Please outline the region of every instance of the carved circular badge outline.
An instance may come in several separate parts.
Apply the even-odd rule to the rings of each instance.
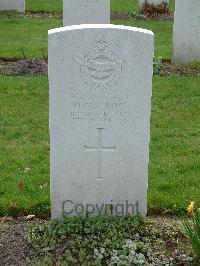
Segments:
[[[96,43],[98,47],[93,49],[93,50],[86,54],[83,59],[79,62],[81,75],[85,83],[90,87],[94,89],[107,89],[113,87],[119,80],[121,76],[122,70],[122,60],[120,60],[116,53],[115,53],[106,47],[110,46],[105,40],[101,40]],[[101,62],[97,61],[99,60],[103,62]]]

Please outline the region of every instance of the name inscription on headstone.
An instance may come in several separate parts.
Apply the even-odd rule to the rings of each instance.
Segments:
[[[128,107],[126,101],[126,97],[110,97],[104,96],[100,97],[96,95],[92,95],[84,96],[73,95],[72,97],[71,95],[71,110],[70,115],[71,121],[82,122],[96,122],[115,123],[115,122],[120,124],[125,123],[127,123],[128,119]]]

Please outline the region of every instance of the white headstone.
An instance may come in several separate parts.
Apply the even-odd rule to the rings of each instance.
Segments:
[[[200,61],[200,0],[176,0],[175,12],[174,21],[173,46],[173,63],[189,63],[193,61]]]
[[[0,0],[0,10],[15,10],[19,12],[25,12],[25,0]]]
[[[158,5],[164,2],[168,4],[169,6],[169,0],[139,0],[139,7],[142,8],[145,3],[154,4],[154,5]]]
[[[110,0],[63,0],[63,22],[64,26],[78,25],[83,24],[109,24],[110,22]]]
[[[112,25],[81,25],[49,30],[49,70],[50,104],[51,188],[52,218],[58,217],[62,212],[69,215],[92,213],[96,215],[105,213],[110,214],[119,214],[124,215],[128,212],[135,215],[138,211],[144,216],[146,216],[150,128],[151,95],[152,87],[153,33],[147,30],[129,27]]]

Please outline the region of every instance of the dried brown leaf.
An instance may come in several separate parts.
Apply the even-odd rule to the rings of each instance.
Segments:
[[[35,215],[29,215],[25,217],[25,220],[28,221],[33,220],[35,217]]]
[[[17,207],[17,203],[15,202],[11,202],[10,204],[10,208],[16,209]]]
[[[15,219],[11,216],[5,216],[1,219],[1,223],[4,223],[9,222],[14,220]]]
[[[22,181],[21,180],[18,184],[18,188],[21,189],[23,189],[25,186],[24,182]]]

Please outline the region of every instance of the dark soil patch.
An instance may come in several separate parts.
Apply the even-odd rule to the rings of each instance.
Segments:
[[[174,14],[173,13],[165,14],[157,14],[152,16],[148,16],[144,14],[139,13],[134,11],[127,13],[120,12],[116,11],[112,12],[111,13],[111,19],[127,19],[132,20],[130,19],[137,20],[159,20],[157,21],[164,20],[173,20],[174,16]],[[19,13],[12,11],[0,11],[0,18],[30,18],[45,19],[52,18],[61,19],[63,18],[63,14],[62,13],[48,12],[40,12],[26,11],[26,13],[25,14]]]
[[[131,18],[129,14],[125,13],[115,12],[111,12],[111,19],[130,19]]]
[[[176,65],[170,62],[172,61],[168,60],[163,60],[162,62],[162,66],[158,74],[161,76],[181,75],[185,76],[198,77],[200,76],[200,63],[198,66],[186,65],[182,65],[178,64]]]
[[[0,75],[10,76],[14,76],[35,75],[47,75],[48,71],[48,65],[46,61],[46,60],[39,58],[35,58],[31,59],[23,60],[12,61],[14,62],[8,61],[0,61]]]
[[[26,231],[27,225],[33,222],[26,222],[24,218],[21,218],[14,220],[11,222],[4,223],[0,223],[0,265],[8,266],[29,265],[31,264],[35,261],[39,259],[39,258],[35,252],[29,248],[24,238]],[[42,221],[35,220],[34,222],[40,222]]]
[[[126,13],[115,11],[116,12],[111,12],[111,19],[127,19],[132,20],[130,19],[139,20],[173,20],[174,16],[173,13],[160,15],[157,15],[150,17],[147,16],[136,12],[132,12]],[[53,18],[61,19],[63,18],[63,14],[61,13],[56,13],[38,12],[26,12],[25,17],[32,18],[42,19]]]
[[[32,18],[43,19],[54,18],[61,19],[63,18],[63,14],[61,13],[57,13],[41,12],[26,12],[25,15],[25,17]]]
[[[0,60],[0,75],[9,76],[16,76],[37,75],[48,75],[48,64],[46,59],[38,58],[13,60],[9,59],[4,58],[6,59]],[[197,66],[185,65],[175,65],[169,60],[164,60],[163,59],[161,68],[157,74],[161,76],[168,76],[181,75],[195,77],[199,77],[200,75],[200,64],[196,65]]]

